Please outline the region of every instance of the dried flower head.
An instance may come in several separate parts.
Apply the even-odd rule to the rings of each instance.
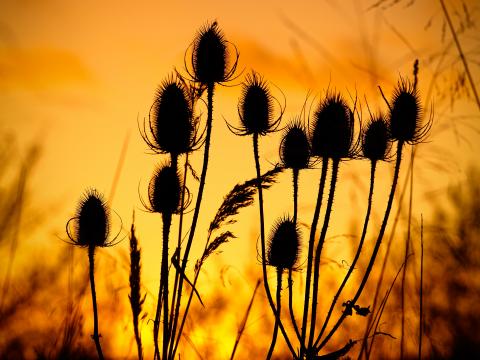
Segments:
[[[353,113],[341,95],[337,93],[328,94],[321,103],[318,109],[314,114],[313,127],[311,133],[311,152],[313,156],[336,159],[348,158],[355,157],[358,151],[357,144],[353,141],[354,137],[354,117]]]
[[[194,80],[206,85],[228,81],[233,75],[236,69],[238,58],[238,51],[237,57],[230,69],[228,67],[229,54],[228,43],[225,38],[216,21],[211,24],[207,24],[199,30],[193,43],[192,60],[193,75],[191,74]]]
[[[297,261],[300,245],[300,235],[298,229],[292,218],[286,217],[280,219],[274,226],[270,237],[267,258],[268,264],[277,268],[278,269],[292,269]]]
[[[149,184],[148,191],[149,204],[144,206],[150,211],[165,214],[172,214],[180,212],[184,208],[181,204],[182,181],[178,171],[170,165],[160,165],[155,171]]]
[[[151,109],[148,122],[149,134],[147,134],[145,122],[141,133],[142,137],[152,151],[156,153],[169,153],[177,156],[181,154],[189,152],[195,149],[199,142],[197,136],[198,128],[193,115],[193,104],[184,83],[178,78],[172,76],[166,79],[159,88],[156,93],[154,102]]]
[[[304,126],[299,119],[296,119],[287,126],[284,132],[280,146],[280,157],[284,167],[298,170],[308,168],[310,160],[310,147]]]
[[[72,244],[83,247],[104,247],[112,244],[108,240],[110,229],[110,212],[102,195],[94,189],[89,189],[82,198],[79,203],[77,208],[76,215],[67,222],[66,230],[69,238]],[[73,231],[68,227],[73,220]]]
[[[393,139],[411,144],[415,144],[424,139],[430,128],[431,124],[430,122],[423,126],[422,127],[421,121],[422,111],[418,91],[409,80],[400,79],[394,91],[393,97],[390,106],[390,128],[391,136]]]
[[[389,125],[382,114],[371,118],[369,122],[368,122],[362,135],[362,142],[361,144],[363,156],[371,161],[388,160],[391,146],[391,141],[389,129]]]
[[[280,104],[276,98],[272,96],[267,83],[260,74],[254,71],[247,75],[242,86],[242,92],[238,106],[238,113],[241,123],[238,128],[228,124],[230,130],[237,135],[265,135],[270,132],[276,131],[283,115],[286,106]],[[276,102],[280,109],[280,114],[278,118],[274,119],[274,102]]]

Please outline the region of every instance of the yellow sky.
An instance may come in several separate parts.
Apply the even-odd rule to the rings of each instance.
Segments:
[[[216,19],[229,41],[236,45],[240,53],[239,69],[256,69],[283,91],[287,100],[286,121],[299,113],[308,91],[318,97],[329,84],[339,90],[368,96],[370,106],[386,108],[375,86],[380,85],[389,95],[399,75],[410,76],[414,57],[420,57],[420,89],[426,93],[436,62],[428,63],[428,56],[441,47],[439,7],[435,1],[419,2],[411,7],[399,6],[386,11],[366,10],[374,1],[258,1],[245,0],[237,4],[227,1],[20,1],[6,0],[0,6],[0,131],[14,133],[22,149],[33,140],[39,142],[44,151],[32,182],[31,200],[37,207],[50,203],[56,210],[39,239],[52,243],[62,236],[65,222],[72,215],[79,197],[87,187],[96,187],[108,196],[123,142],[129,136],[128,150],[113,204],[127,229],[130,223],[132,210],[136,209],[137,227],[145,254],[144,261],[146,284],[156,289],[160,243],[152,229],[161,229],[160,217],[142,212],[137,189],[145,196],[145,189],[155,164],[161,161],[161,157],[149,155],[137,129],[137,120],[147,116],[156,87],[175,68],[183,71],[183,54],[199,28],[207,21]],[[223,119],[237,122],[236,105],[241,90],[237,87],[218,89],[215,99],[213,141],[210,165],[198,236],[200,244],[206,227],[225,194],[236,184],[254,176],[251,139],[236,137],[228,132]],[[435,107],[439,124],[430,144],[422,145],[420,157],[425,161],[416,193],[420,200],[463,176],[466,164],[478,155],[480,140],[475,119],[459,123],[457,130],[467,139],[458,143],[448,123],[452,116],[479,114],[472,102],[461,101],[452,110],[445,101],[436,100]],[[238,266],[255,261],[255,243],[245,244],[257,237],[256,208],[245,210],[234,228],[240,237],[226,247],[221,262]],[[274,219],[288,212],[291,206],[290,177],[286,174],[280,177],[281,183],[267,195],[267,230]],[[350,224],[353,215],[343,210],[351,208],[363,211],[362,193],[352,188],[359,183],[345,182],[338,200],[341,216],[332,220],[340,227]],[[317,172],[302,176],[304,196],[300,201],[300,216],[310,222]],[[278,161],[279,134],[261,140],[262,167]],[[369,170],[366,165],[347,165],[341,164],[346,178],[360,180],[364,197]],[[200,171],[200,152],[193,160],[194,167]],[[474,77],[478,83],[479,67],[472,65]],[[433,25],[428,30],[424,28],[433,14]],[[383,176],[389,180],[390,170],[385,166]],[[445,166],[441,173],[434,172],[437,165]],[[346,232],[342,229],[333,229],[332,235]],[[125,240],[119,247],[126,249],[128,245]],[[196,183],[191,182],[192,191],[196,191]],[[281,98],[280,93],[273,87],[272,91]],[[358,205],[349,204],[353,197]]]

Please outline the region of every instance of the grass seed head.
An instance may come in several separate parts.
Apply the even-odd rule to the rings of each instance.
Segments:
[[[298,170],[308,168],[310,160],[310,147],[304,126],[298,119],[288,125],[284,132],[280,146],[280,157],[284,167]]]
[[[278,269],[292,269],[297,261],[300,245],[300,235],[298,229],[292,218],[286,217],[279,220],[274,226],[271,233],[267,257],[268,264],[277,268]]]
[[[313,127],[311,133],[311,151],[313,156],[330,158],[338,160],[355,156],[354,131],[354,118],[353,113],[341,95],[337,93],[327,94],[326,98],[322,101],[318,109],[314,114]]]
[[[67,222],[67,233],[73,244],[83,247],[104,247],[109,245],[107,240],[109,235],[110,227],[110,221],[109,210],[101,194],[94,189],[92,189],[87,191],[79,203],[75,217],[68,222],[74,220],[74,229],[73,233],[69,233]]]

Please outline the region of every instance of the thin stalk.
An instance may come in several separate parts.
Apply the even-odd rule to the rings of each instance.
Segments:
[[[397,150],[396,161],[391,189],[388,200],[387,207],[385,213],[372,255],[361,283],[351,303],[351,307],[355,305],[365,286],[373,267],[377,255],[385,232],[388,220],[392,206],[399,175],[401,160],[402,150],[404,143],[400,141],[397,145]],[[346,317],[348,312],[344,311],[339,319],[332,329],[320,344],[316,350],[318,351],[323,348],[333,335]]]
[[[309,303],[313,258],[316,228],[318,223],[322,201],[328,167],[328,158],[323,158],[322,165],[322,170],[320,178],[319,187],[315,210],[310,231],[307,260],[307,269],[305,289],[304,307],[302,325],[302,331],[300,345],[300,358],[303,358],[304,352],[306,348],[306,335],[308,315]]]
[[[293,286],[292,273],[292,269],[289,269],[288,277],[289,297],[289,310],[291,321],[298,339],[300,342],[301,336],[295,317],[293,309]]]
[[[299,169],[292,169],[293,181],[293,221],[296,227],[297,224],[298,210],[298,187]]]
[[[185,158],[184,171],[183,183],[181,196],[181,200],[182,208],[179,217],[178,237],[177,242],[177,247],[175,251],[178,257],[176,259],[179,263],[179,259],[181,251],[181,245],[183,229],[183,221],[185,198],[188,167],[188,160],[189,154],[187,153]],[[178,286],[181,278],[180,275],[181,275],[179,271],[175,271],[175,276],[174,285],[172,293],[171,309],[174,310],[176,302]],[[175,339],[175,334],[173,331],[173,325],[177,318],[178,318],[179,314],[174,311],[171,311],[169,322],[170,327],[169,331],[170,339]],[[173,349],[173,345],[174,341],[170,341],[169,352],[170,354]]]
[[[171,213],[162,213],[163,227],[163,238],[162,261],[162,273],[164,280],[162,285],[163,287],[163,306],[164,310],[163,335],[163,351],[162,358],[165,359],[167,358],[168,345],[170,340],[169,333],[169,322],[168,324],[169,316],[168,298],[169,288],[169,268],[168,264],[169,262],[168,251],[169,235],[172,217]]]
[[[270,360],[273,354],[276,342],[278,331],[279,321],[281,314],[281,298],[282,276],[282,270],[284,269],[277,269],[277,282],[276,297],[277,311],[275,320],[275,324],[272,337],[272,341],[266,358],[268,360]]]
[[[213,108],[214,82],[207,85],[207,105],[208,109],[207,114],[206,135],[205,140],[205,146],[202,170],[196,203],[189,235],[186,246],[183,258],[182,259],[181,270],[184,274],[188,260],[188,257],[195,233],[197,223],[205,184],[208,165],[211,133],[212,132]],[[179,282],[177,299],[175,311],[176,315],[172,331],[173,336],[175,336],[179,315],[183,286],[183,281]],[[186,309],[183,317],[181,327],[180,325],[176,339],[175,344],[169,358],[174,359],[176,351],[182,332],[188,310]]]
[[[462,48],[452,22],[448,11],[445,5],[444,0],[439,0],[445,17],[447,21],[449,28],[453,38],[456,45],[459,56],[463,64],[465,71],[477,104],[477,105],[480,110],[480,99],[470,70]]]
[[[374,179],[376,167],[376,161],[371,161],[370,186],[368,198],[368,203],[361,236],[357,251],[353,260],[345,277],[333,299],[333,300],[321,330],[315,342],[315,346],[317,346],[327,326],[332,313],[336,303],[342,291],[349,279],[360,256],[366,236],[372,206],[372,202],[374,187]]]
[[[93,340],[94,340],[99,359],[102,360],[104,359],[100,342],[100,339],[98,327],[98,315],[97,308],[96,295],[94,275],[94,256],[95,246],[89,246],[88,249],[89,264],[90,286],[91,284],[92,301],[94,320],[94,332],[92,336]]]
[[[318,293],[319,281],[320,263],[320,259],[328,228],[331,215],[338,174],[340,159],[333,159],[332,168],[331,181],[325,216],[319,240],[315,253],[314,274],[313,281],[312,304],[311,320],[309,340],[308,345],[308,349],[312,349],[314,337],[316,321],[316,317]]]
[[[260,225],[261,251],[262,258],[261,259],[262,265],[263,281],[268,301],[272,310],[274,314],[277,314],[276,308],[271,294],[268,282],[266,264],[266,253],[264,221],[263,200],[263,191],[261,181],[261,176],[259,159],[258,142],[258,134],[254,133],[253,138],[254,158],[255,162],[257,179],[257,184],[259,200]],[[293,347],[290,342],[282,323],[278,317],[278,324],[291,353],[295,356],[295,351]]]
[[[423,262],[424,258],[423,227],[423,215],[421,218],[421,258],[420,281],[420,296],[419,302],[420,300],[419,321],[419,343],[418,356],[419,360],[421,359],[422,353],[422,346],[423,324]]]
[[[405,261],[405,265],[403,269],[401,287],[401,329],[400,352],[400,359],[404,359],[405,335],[405,291],[407,271],[407,262]],[[408,256],[410,250],[409,250],[411,238],[411,220],[412,214],[413,192],[413,175],[414,153],[412,147],[411,158],[410,185],[409,204],[408,217],[407,236],[405,248],[405,260]]]
[[[409,178],[406,178],[401,190],[399,199],[397,200],[398,206],[396,212],[387,244],[385,254],[380,272],[379,280],[377,281],[375,293],[373,297],[373,303],[371,307],[372,309],[376,309],[380,291],[386,269],[387,264],[392,244],[396,230],[398,224],[400,219],[400,214],[402,210],[402,206],[404,197],[406,193],[407,187],[409,182]],[[367,325],[365,331],[362,342],[362,346],[360,351],[359,358],[361,358],[363,353],[366,349],[367,344],[368,340],[368,335],[372,327],[373,319],[372,317],[368,317]],[[410,163],[407,173],[409,173],[412,169]]]

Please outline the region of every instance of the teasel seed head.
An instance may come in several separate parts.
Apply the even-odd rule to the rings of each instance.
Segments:
[[[299,119],[296,119],[287,126],[284,132],[280,146],[280,158],[284,167],[298,170],[308,168],[310,161],[310,147],[305,128]]]
[[[149,205],[143,204],[149,211],[158,213],[169,214],[179,213],[184,208],[181,203],[182,182],[179,174],[176,169],[169,165],[164,164],[160,166],[155,170],[152,178],[149,184],[148,191]]]
[[[422,140],[428,130],[425,131],[421,124],[421,119],[422,111],[418,92],[417,90],[410,81],[401,78],[394,91],[393,97],[390,106],[390,130],[392,138],[399,141],[414,144]]]
[[[199,30],[193,43],[192,55],[193,79],[201,84],[206,85],[228,81],[232,76],[236,69],[238,58],[238,51],[237,58],[229,70],[228,65],[229,54],[228,43],[225,39],[223,32],[220,30],[216,21],[212,23],[207,24]]]
[[[267,83],[262,76],[254,71],[247,75],[242,85],[242,92],[238,106],[238,113],[241,123],[239,127],[235,127],[227,123],[230,130],[237,135],[243,136],[256,134],[263,135],[276,131],[283,115],[285,108],[276,98],[272,96]],[[276,102],[280,110],[278,118],[274,119],[274,103]]]
[[[83,247],[103,247],[111,245],[108,240],[110,229],[110,212],[106,203],[102,195],[94,189],[89,189],[82,198],[79,203],[77,208],[76,215],[67,222],[67,234],[72,244]],[[68,227],[73,220],[73,231]]]
[[[294,221],[289,217],[283,217],[273,227],[269,241],[269,245],[267,257],[268,264],[275,267],[280,270],[287,269],[293,269],[298,258],[300,245],[300,233]]]
[[[391,141],[389,125],[382,114],[372,117],[366,125],[365,129],[362,134],[362,142],[361,144],[363,156],[371,161],[388,160],[390,157]]]
[[[353,141],[354,137],[354,117],[353,113],[341,95],[337,93],[326,94],[326,98],[321,103],[318,109],[314,114],[313,127],[311,131],[311,152],[313,156],[326,158],[330,158],[338,160],[346,158],[351,158],[356,156],[358,151],[357,144]]]

